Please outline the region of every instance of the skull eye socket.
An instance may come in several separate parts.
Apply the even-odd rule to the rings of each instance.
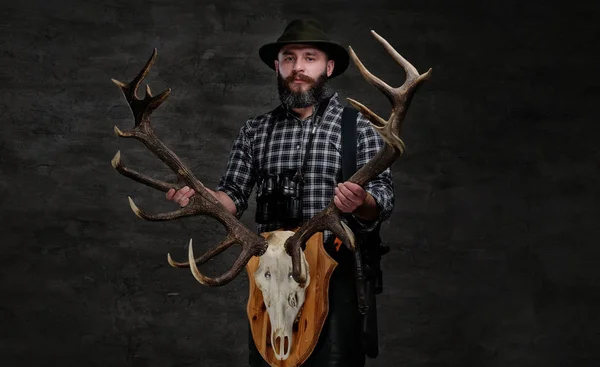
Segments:
[[[269,270],[267,270],[264,275],[267,279],[271,277],[271,274]]]

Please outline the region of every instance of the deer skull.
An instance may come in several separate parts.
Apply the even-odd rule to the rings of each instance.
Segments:
[[[267,238],[268,247],[266,252],[260,257],[259,265],[254,275],[257,286],[261,290],[270,320],[271,328],[271,344],[277,360],[286,360],[289,356],[292,344],[292,328],[305,299],[305,290],[311,280],[308,271],[308,264],[303,252],[301,254],[302,272],[306,277],[306,283],[303,287],[292,278],[292,259],[285,251],[284,242],[295,233],[288,231],[276,231],[270,233]]]

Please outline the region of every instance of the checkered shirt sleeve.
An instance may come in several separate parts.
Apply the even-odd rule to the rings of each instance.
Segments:
[[[216,189],[225,192],[232,200],[236,207],[236,216],[239,220],[248,206],[248,199],[253,189],[256,180],[255,171],[253,165],[254,157],[251,138],[254,120],[250,118],[241,129],[233,144],[226,169]]]
[[[365,189],[375,200],[380,211],[378,220],[368,223],[362,221],[355,217],[356,221],[362,225],[361,231],[370,231],[376,228],[379,223],[389,218],[393,210],[394,204],[393,184],[390,167],[389,167],[366,185]],[[379,134],[374,130],[370,123],[363,115],[359,113],[357,121],[357,169],[359,169],[375,156],[383,146],[383,140]]]

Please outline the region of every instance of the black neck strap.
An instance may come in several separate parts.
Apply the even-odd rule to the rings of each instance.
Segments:
[[[357,130],[356,132],[358,112],[355,108],[345,107],[342,114],[342,124],[341,128],[342,132],[341,136],[342,144],[342,181],[345,182],[356,172],[357,164],[356,158],[357,154]]]

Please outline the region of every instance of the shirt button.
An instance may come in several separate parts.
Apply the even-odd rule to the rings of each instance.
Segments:
[[[300,150],[298,149],[300,149],[300,144],[297,144],[296,149]]]

